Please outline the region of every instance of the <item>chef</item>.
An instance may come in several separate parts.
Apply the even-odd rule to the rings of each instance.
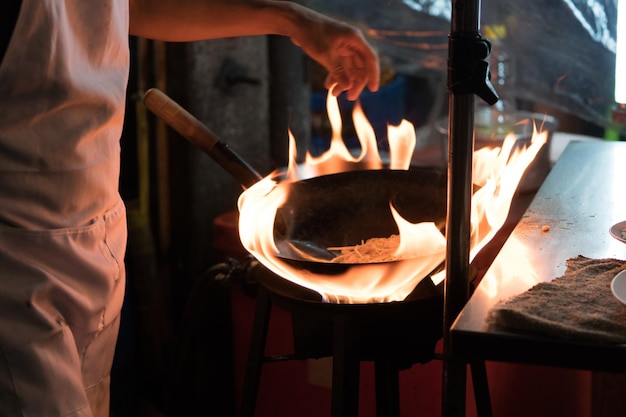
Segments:
[[[126,234],[125,207],[119,196],[120,143],[129,68],[128,34],[166,41],[189,41],[227,37],[272,34],[286,36],[329,71],[326,86],[336,85],[334,93],[345,91],[353,101],[365,87],[377,91],[379,75],[377,56],[358,29],[288,1],[258,0],[2,0],[0,12],[0,416],[46,417],[63,416],[105,417],[109,415],[109,382],[123,299]]]

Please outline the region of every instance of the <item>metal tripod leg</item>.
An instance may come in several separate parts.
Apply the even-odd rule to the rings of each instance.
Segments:
[[[400,417],[399,389],[399,370],[394,366],[385,361],[375,361],[375,379],[376,401],[376,417]]]
[[[256,308],[253,326],[253,330],[247,364],[245,378],[243,386],[242,401],[240,413],[240,417],[253,417],[255,413],[257,394],[261,375],[261,371],[264,359],[265,348],[268,328],[272,304],[267,290],[261,286],[259,286],[256,302]]]
[[[357,417],[358,413],[360,369],[360,362],[358,358],[358,343],[355,335],[350,325],[348,315],[342,314],[335,318],[334,325],[333,348],[332,391],[332,396],[331,417]]]
[[[481,417],[492,417],[492,412],[488,382],[486,371],[485,362],[483,361],[477,361],[470,364],[474,394],[477,412],[477,415]]]

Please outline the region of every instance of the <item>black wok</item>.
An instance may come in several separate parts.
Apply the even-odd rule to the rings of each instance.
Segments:
[[[411,222],[434,222],[443,233],[446,220],[446,178],[444,173],[433,169],[414,167],[408,170],[361,170],[321,176],[295,182],[290,185],[288,200],[278,209],[274,234],[280,252],[279,257],[300,267],[318,273],[333,274],[342,272],[352,265],[329,262],[334,255],[325,249],[329,247],[352,246],[373,237],[388,237],[399,232],[389,207],[390,201],[402,217]],[[262,177],[251,166],[229,148],[212,132],[199,121],[159,90],[151,89],[143,96],[146,107],[219,164],[247,189]]]

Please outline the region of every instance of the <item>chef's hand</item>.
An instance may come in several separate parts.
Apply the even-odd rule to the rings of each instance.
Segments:
[[[336,96],[345,91],[349,100],[356,100],[365,87],[374,92],[379,89],[380,72],[377,54],[365,39],[361,31],[352,26],[305,8],[301,9],[302,24],[297,26],[298,30],[290,36],[292,41],[299,46],[312,58],[325,67],[328,73],[325,83],[326,88],[332,88],[332,93]]]

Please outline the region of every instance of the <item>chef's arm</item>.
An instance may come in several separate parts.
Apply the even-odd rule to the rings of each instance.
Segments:
[[[278,0],[129,0],[130,12],[130,31],[132,35],[164,41],[192,41],[232,37],[274,34],[288,37],[306,53],[326,68],[329,73],[325,84],[328,89],[335,84],[333,92],[337,94],[347,90],[349,99],[355,99],[366,85],[372,92],[379,88],[379,66],[377,55],[358,29],[293,2]]]

